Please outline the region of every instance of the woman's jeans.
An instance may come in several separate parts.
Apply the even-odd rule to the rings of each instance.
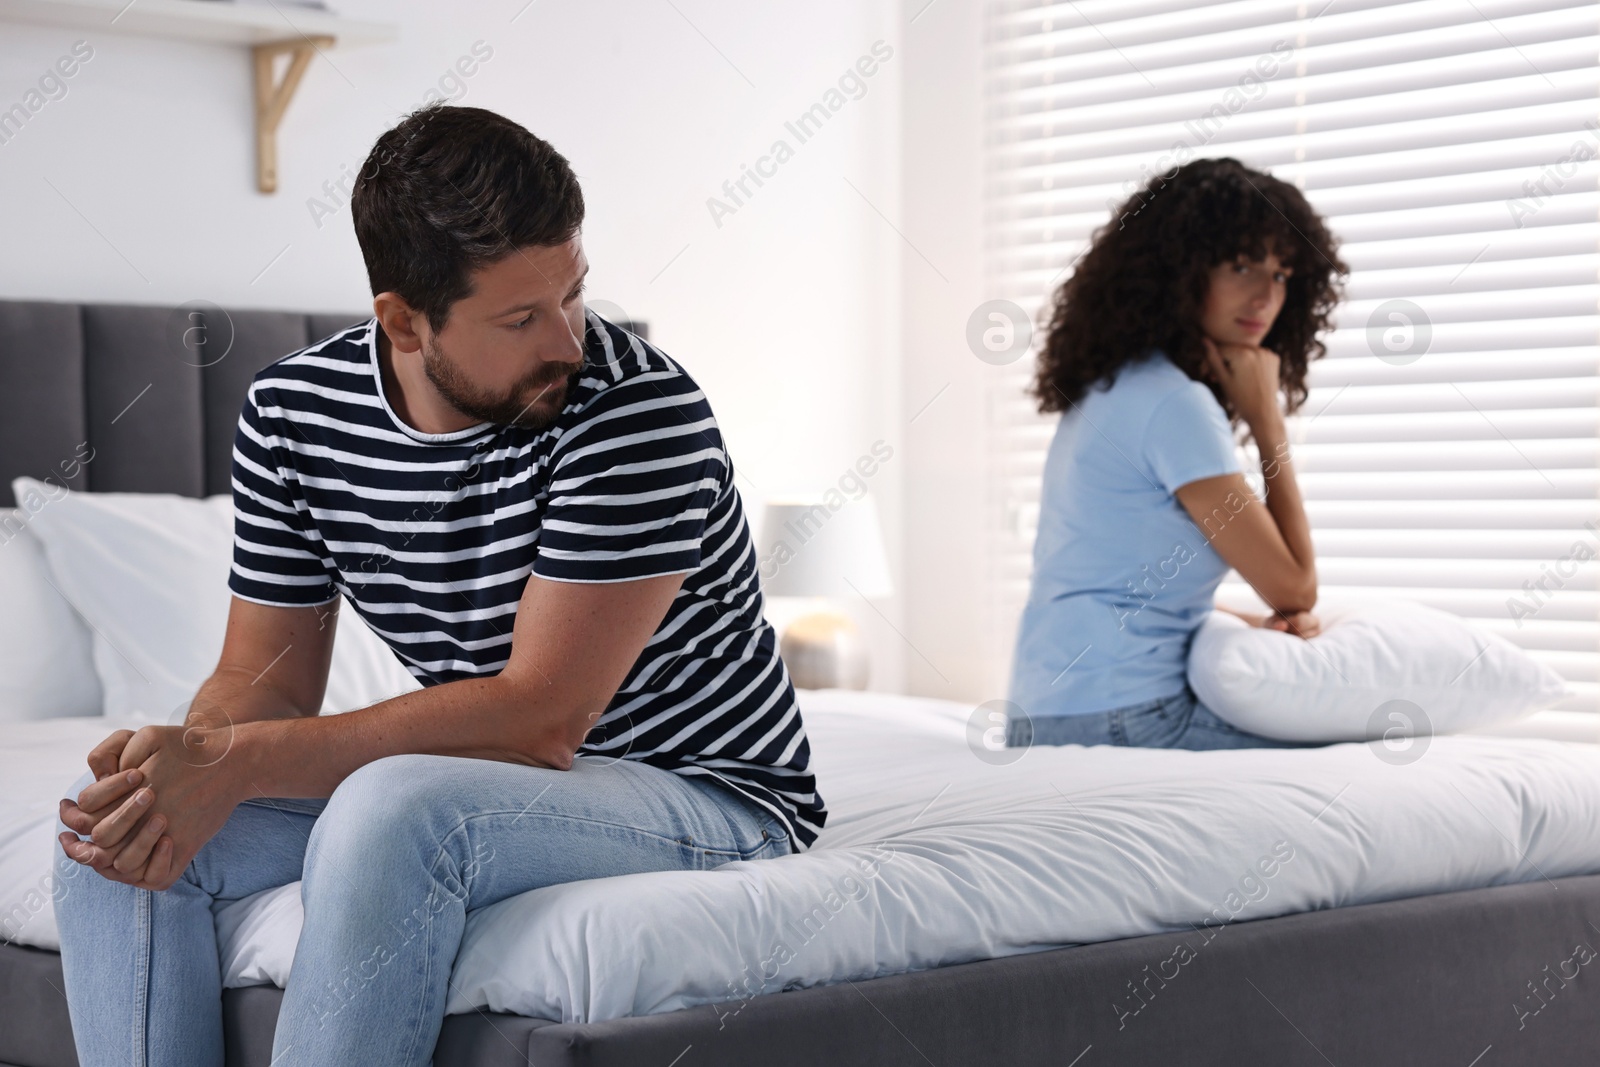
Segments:
[[[326,1067],[362,1064],[423,1067],[431,1063],[451,987],[451,972],[469,911],[544,885],[636,872],[708,869],[730,861],[780,856],[793,851],[783,822],[729,787],[624,759],[579,756],[568,772],[464,757],[414,754],[380,758],[349,775],[328,799],[259,799],[243,802],[170,888],[156,892],[112,881],[56,851],[57,868],[76,873],[55,905],[73,1033],[82,1067],[222,1067],[224,1060],[220,965],[213,913],[229,902],[300,879],[304,918],[272,1048],[273,1067]],[[94,779],[88,772],[64,794],[71,800]]]
[[[1035,744],[1062,745],[1066,744],[1105,745],[1202,750],[1266,747],[1309,747],[1303,743],[1275,740],[1244,732],[1222,721],[1199,701],[1188,688],[1175,695],[1102,712],[1074,715],[1009,718],[1006,725],[1006,747],[1025,747]]]

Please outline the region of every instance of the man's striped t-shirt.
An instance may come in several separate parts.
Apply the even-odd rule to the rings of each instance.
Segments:
[[[375,319],[271,363],[255,376],[241,413],[232,461],[236,532],[230,589],[243,599],[270,605],[310,607],[344,596],[424,685],[496,673],[508,662],[515,613],[530,573],[561,582],[614,582],[684,572],[683,583],[665,616],[578,753],[634,759],[678,773],[715,776],[783,819],[797,848],[809,847],[825,820],[796,696],[764,612],[756,558],[729,457],[707,399],[689,375],[657,347],[588,310],[584,365],[557,419],[543,430],[488,423],[445,434],[422,434],[398,418],[382,391]]]

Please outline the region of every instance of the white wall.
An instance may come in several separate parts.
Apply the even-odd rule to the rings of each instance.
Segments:
[[[976,358],[966,341],[967,319],[984,300],[981,5],[975,0],[904,0],[909,22],[903,114],[904,231],[908,242],[902,243],[904,367],[900,396],[912,452],[905,469],[905,570],[914,577],[906,589],[907,692],[977,703],[1004,698],[1009,635],[996,633],[984,515],[990,504],[984,401],[986,376],[1000,370]]]
[[[723,0],[537,2],[335,0],[341,15],[399,23],[399,44],[335,50],[312,64],[280,133],[280,191],[271,197],[255,192],[249,54],[242,48],[0,23],[0,109],[15,104],[77,39],[89,40],[94,56],[0,151],[0,297],[169,304],[204,298],[227,308],[357,309],[370,305],[362,265],[342,197],[322,188],[358,168],[374,137],[425,96],[478,41],[493,53],[469,79],[458,102],[499,110],[555,144],[579,172],[589,207],[584,240],[592,265],[590,292],[649,322],[654,339],[705,386],[726,435],[753,525],[766,495],[827,488],[882,438],[896,454],[870,481],[884,519],[898,595],[874,605],[847,604],[874,648],[873,689],[902,689],[910,649],[905,639],[902,482],[928,435],[971,429],[945,424],[969,399],[948,395],[911,426],[902,407],[927,397],[919,371],[915,388],[902,384],[903,273],[921,287],[923,267],[895,232],[912,177],[901,175],[901,78],[920,49],[918,89],[938,82],[924,33],[950,34],[972,5],[945,0],[913,22],[896,0],[830,0],[756,7]],[[894,53],[814,138],[801,145],[784,128],[881,39]],[[718,227],[705,203],[782,136],[795,146],[794,157]],[[948,263],[970,251],[923,232],[934,219],[910,227]],[[943,637],[922,636],[937,657],[951,654]],[[307,203],[312,197],[338,210],[318,220]]]

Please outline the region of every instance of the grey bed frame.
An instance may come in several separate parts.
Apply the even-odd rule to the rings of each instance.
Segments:
[[[567,1024],[483,1011],[446,1018],[434,1061],[437,1067],[802,1065],[1096,1067],[1104,1064],[1479,1067],[1593,1063],[1600,1057],[1600,979],[1574,960],[1577,946],[1600,952],[1600,875],[1546,880],[1531,870],[1525,883],[1293,915],[1200,931],[1142,937],[774,994],[734,1003],[597,1023]],[[191,496],[228,491],[233,428],[246,386],[258,367],[354,321],[359,316],[0,301],[0,504],[10,506],[9,480],[19,474],[54,478],[76,489],[172,492]],[[59,954],[0,943],[0,1067],[75,1067]],[[266,985],[223,994],[229,1067],[267,1067],[281,990]],[[73,465],[85,441],[94,453],[88,465]],[[1185,963],[1171,964],[1180,941],[1189,947]]]

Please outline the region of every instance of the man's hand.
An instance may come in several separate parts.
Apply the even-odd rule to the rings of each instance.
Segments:
[[[88,755],[87,762],[96,780],[95,784],[81,792],[76,805],[86,812],[96,812],[102,815],[109,814],[111,809],[103,807],[124,797],[143,782],[142,774],[135,769],[126,774],[119,774],[121,755],[134,734],[132,730],[122,729],[115,732],[97,745]],[[83,830],[92,828],[92,823]]]
[[[103,780],[110,775],[117,773],[121,766],[121,756],[128,743],[134,736],[134,730],[121,729],[116,731],[98,745],[88,754],[87,762],[97,781]]]
[[[64,799],[60,801],[59,813],[63,823],[82,833],[89,833],[100,822],[118,810],[117,805],[144,783],[143,773],[136,768],[123,772],[119,770],[121,756],[135,731],[123,729],[114,732],[94,748],[87,757],[87,762],[97,781],[83,790],[75,801]],[[61,838],[70,855],[77,840],[75,836],[63,834]]]
[[[130,768],[86,788],[79,797],[89,808],[63,800],[62,823],[78,833],[88,833],[90,842],[80,842],[74,833],[63,833],[60,838],[66,854],[112,880],[158,891],[171,886],[204,844],[219,831],[242,797],[221,766],[231,737],[228,727],[190,726],[146,726],[127,739],[120,754],[123,765],[139,760],[137,772],[146,784],[117,805],[114,792],[127,792]]]

